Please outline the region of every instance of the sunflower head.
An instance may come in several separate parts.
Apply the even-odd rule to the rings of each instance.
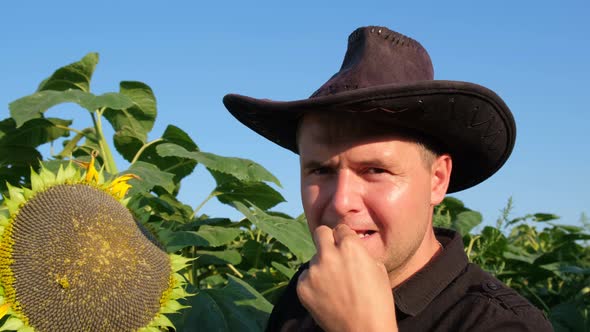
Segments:
[[[8,194],[0,211],[0,330],[38,331],[154,331],[173,326],[166,316],[183,308],[177,300],[186,296],[183,278],[177,273],[187,265],[187,259],[166,252],[156,240],[126,207],[125,193],[132,187],[127,181],[137,176],[127,174],[106,182],[102,173],[94,169],[94,154],[89,163],[79,163],[87,170],[83,173],[71,163],[54,173],[42,167],[39,173],[31,172],[31,189],[8,186]]]

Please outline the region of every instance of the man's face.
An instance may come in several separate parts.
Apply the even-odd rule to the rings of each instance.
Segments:
[[[373,135],[364,130],[348,132],[330,130],[338,125],[338,121],[326,121],[325,117],[306,115],[301,124],[298,139],[301,170],[301,192],[303,206],[311,232],[321,224],[333,228],[339,224],[346,224],[359,235],[362,243],[373,257],[382,262],[390,273],[395,273],[409,263],[425,241],[425,236],[431,227],[432,207],[440,202],[445,193],[433,193],[433,186],[437,186],[436,171],[424,161],[422,146],[391,134]]]

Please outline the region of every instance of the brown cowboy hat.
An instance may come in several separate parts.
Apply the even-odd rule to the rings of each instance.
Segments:
[[[365,112],[385,114],[392,124],[392,132],[401,126],[420,133],[435,140],[453,157],[453,170],[448,192],[455,192],[474,186],[494,174],[507,160],[514,146],[516,131],[514,119],[509,109],[499,96],[489,89],[473,83],[433,79],[433,67],[428,53],[417,41],[384,27],[370,26],[356,29],[348,38],[348,47],[341,69],[307,99],[286,102],[254,98],[233,94],[226,95],[223,100],[226,107],[238,120],[259,134],[285,148],[297,153],[296,132],[299,121],[304,114],[310,112],[333,112],[335,117],[341,112]]]

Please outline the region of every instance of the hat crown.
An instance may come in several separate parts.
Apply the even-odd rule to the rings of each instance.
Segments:
[[[347,50],[340,70],[310,96],[312,98],[336,94],[346,91],[391,84],[405,84],[429,80],[433,80],[434,74],[431,58],[421,44],[413,39],[384,27],[374,26],[358,28],[349,35]]]
[[[426,51],[417,41],[383,27],[371,26],[357,29],[349,37],[347,50],[340,70],[325,83],[309,98],[286,102],[229,94],[224,97],[224,103],[229,111],[240,121],[262,136],[298,154],[297,129],[302,116],[311,113],[330,113],[336,118],[344,112],[354,112],[366,114],[378,114],[386,123],[391,124],[392,133],[398,133],[401,128],[416,132],[442,145],[453,158],[453,167],[448,192],[454,192],[474,186],[494,174],[507,160],[513,150],[516,134],[516,127],[511,111],[499,96],[489,89],[474,83],[434,79],[432,62]]]

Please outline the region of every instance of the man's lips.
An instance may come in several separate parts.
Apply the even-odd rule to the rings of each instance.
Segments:
[[[376,233],[376,231],[372,230],[354,230],[361,239],[366,238]]]
[[[361,239],[367,239],[371,236],[379,232],[376,226],[372,224],[368,223],[358,222],[349,223],[345,222],[339,222],[341,223],[336,223],[336,225],[344,225],[357,234],[357,236]],[[327,225],[330,223],[326,223],[323,225]],[[331,227],[335,229],[335,226]]]

